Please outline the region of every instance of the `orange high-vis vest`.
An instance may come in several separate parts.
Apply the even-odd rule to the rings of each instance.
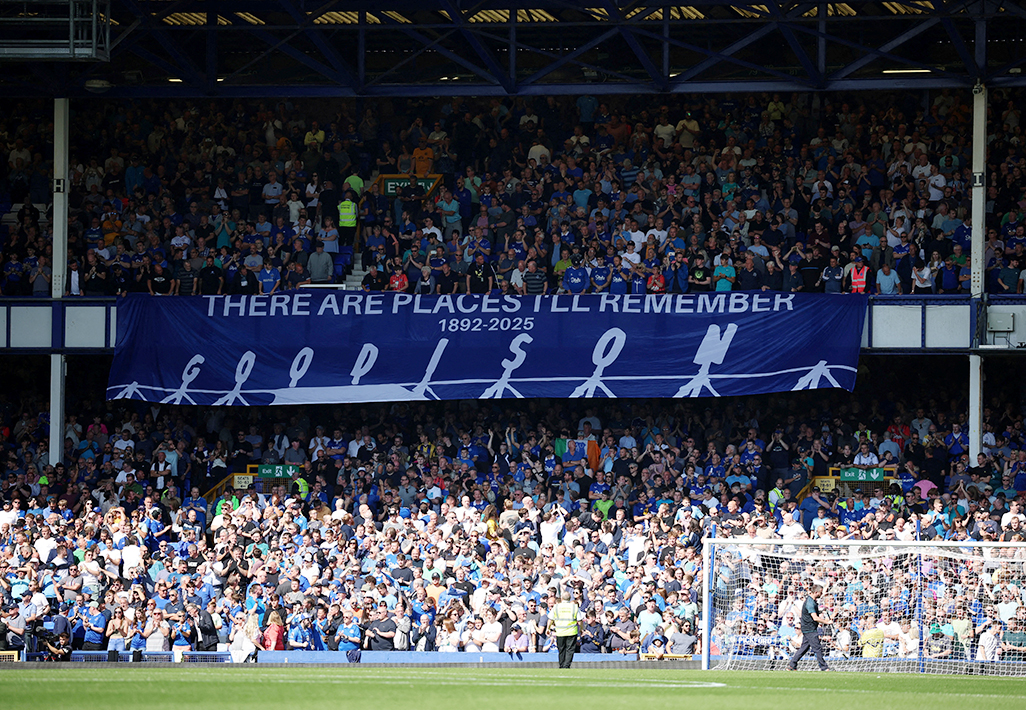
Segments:
[[[852,288],[852,293],[864,293],[866,290],[866,285],[868,269],[865,265],[857,265],[851,270]]]

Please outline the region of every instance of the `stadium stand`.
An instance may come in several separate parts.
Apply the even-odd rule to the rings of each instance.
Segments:
[[[945,90],[922,102],[910,92],[884,92],[831,99],[809,94],[677,98],[660,104],[661,97],[500,102],[368,100],[361,115],[351,103],[111,102],[77,105],[72,137],[69,295],[235,293],[295,288],[305,282],[343,282],[355,267],[362,277],[349,284],[372,290],[463,290],[476,253],[485,254],[493,291],[677,292],[701,290],[868,291],[874,293],[963,293],[969,277],[969,96]],[[0,133],[6,159],[0,181],[5,198],[0,271],[5,296],[46,295],[50,254],[47,231],[51,159],[47,152],[48,104],[27,101],[12,107]],[[1026,238],[1019,215],[1023,196],[1018,90],[992,92],[988,161],[986,285],[990,293],[1019,293]],[[523,279],[532,259],[546,279]],[[362,276],[371,263],[379,264],[379,279]]]
[[[534,653],[551,649],[545,612],[568,587],[586,610],[581,652],[676,657],[699,654],[703,532],[746,534],[761,515],[767,536],[873,538],[897,527],[929,538],[1022,541],[1026,492],[1026,443],[1020,402],[1007,392],[985,414],[983,451],[968,451],[963,400],[906,371],[880,390],[856,399],[819,393],[797,415],[784,404],[641,402],[578,406],[546,401],[489,406],[467,403],[237,411],[97,402],[90,394],[71,407],[62,452],[47,451],[49,416],[32,391],[0,399],[0,441],[7,471],[0,485],[0,580],[8,647],[43,653],[41,645],[65,629],[77,653],[175,653],[189,661],[247,660],[262,650],[503,652],[517,625]],[[442,292],[479,287],[518,292],[673,292],[714,289],[960,293],[968,276],[968,98],[944,90],[925,106],[906,94],[869,94],[836,103],[809,95],[696,98],[648,106],[632,100],[492,103],[379,101],[359,117],[348,104],[117,102],[75,106],[69,295],[252,293],[346,280],[354,288]],[[1,182],[10,204],[1,266],[5,296],[47,295],[49,168],[45,154],[47,105],[25,102],[13,108],[0,132],[8,160]],[[1019,293],[1024,235],[1018,93],[994,91],[986,282],[991,293]],[[234,486],[251,464],[297,465],[290,480]],[[867,472],[860,490],[840,480],[834,493],[811,488],[833,468]],[[419,182],[375,180],[375,175],[440,176],[429,194]],[[1009,601],[1012,621],[1026,615],[1026,585]],[[972,578],[975,595],[994,595],[994,578]],[[1000,627],[1017,646],[1017,622]],[[356,202],[356,228],[345,199]]]

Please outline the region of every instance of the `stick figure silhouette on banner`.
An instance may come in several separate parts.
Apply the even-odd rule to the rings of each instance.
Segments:
[[[362,348],[357,358],[351,371],[352,381],[352,385],[360,385],[360,379],[370,371],[375,363],[379,353],[379,349],[374,345],[370,343],[365,343]]]
[[[299,352],[294,359],[290,369],[290,382],[289,387],[294,388],[302,377],[306,374],[313,360],[314,352],[312,348],[304,347]]]
[[[240,360],[236,368],[235,375],[235,387],[223,397],[214,402],[214,406],[223,405],[232,405],[237,402],[247,406],[249,404],[241,393],[241,387],[247,380],[252,372],[257,357],[253,351],[247,351]]]
[[[710,369],[712,364],[722,364],[728,349],[738,329],[736,324],[731,323],[721,332],[719,325],[714,324],[709,326],[693,360],[700,368],[697,374],[677,391],[676,397],[696,397],[701,396],[702,391],[707,390],[712,396],[720,396],[711,384]]]
[[[420,398],[425,398],[428,392],[435,400],[442,399],[430,388],[430,381],[440,361],[446,347],[449,341],[445,338],[441,338],[437,344],[428,364],[424,375],[421,380],[414,388],[412,392]]]
[[[510,375],[523,364],[527,356],[521,346],[533,342],[533,338],[529,334],[524,333],[519,335],[511,342],[509,349],[514,355],[514,359],[503,359],[501,363],[505,369],[500,379],[482,393],[480,399],[498,399],[502,397],[507,390],[516,398],[523,398],[523,395],[509,384]]]
[[[593,349],[592,358],[595,369],[589,378],[571,393],[570,398],[594,397],[596,390],[600,390],[605,393],[607,397],[613,398],[617,396],[601,381],[605,368],[614,363],[620,354],[626,342],[626,333],[618,328],[611,328],[602,335]]]
[[[826,360],[820,360],[816,365],[812,367],[808,373],[800,378],[791,391],[797,391],[807,389],[815,389],[820,387],[821,380],[824,379],[834,387],[841,387],[830,372],[829,366]]]
[[[182,384],[177,390],[167,397],[160,401],[163,403],[181,404],[184,399],[192,404],[196,404],[195,400],[188,394],[188,387],[196,378],[200,372],[200,367],[205,361],[204,356],[196,354],[187,364],[182,375]]]

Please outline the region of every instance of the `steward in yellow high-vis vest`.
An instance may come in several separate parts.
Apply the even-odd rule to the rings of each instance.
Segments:
[[[564,590],[561,596],[561,601],[554,605],[549,615],[549,626],[555,631],[560,668],[570,668],[577,646],[577,640],[580,617],[580,607],[572,601],[572,596],[569,590]]]

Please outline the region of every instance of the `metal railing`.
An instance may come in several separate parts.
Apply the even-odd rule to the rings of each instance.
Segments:
[[[75,60],[88,60],[109,61],[110,49],[110,0],[18,0],[0,0],[0,30],[5,38],[0,45],[0,59]]]

